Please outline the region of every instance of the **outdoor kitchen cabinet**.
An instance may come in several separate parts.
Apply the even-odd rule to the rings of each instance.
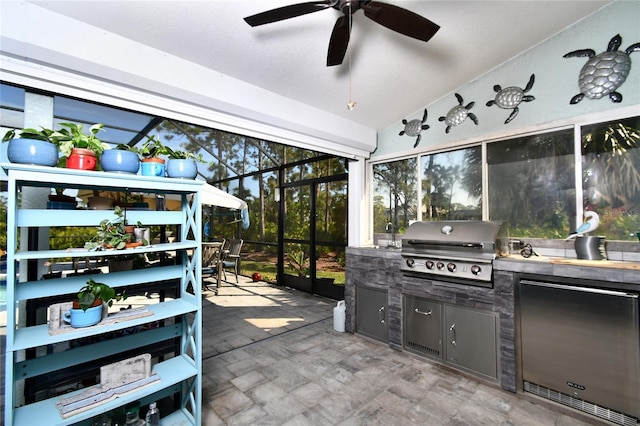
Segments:
[[[388,292],[384,290],[362,286],[357,286],[356,313],[356,332],[370,338],[387,343],[387,298]]]
[[[419,297],[406,295],[404,302],[404,346],[406,350],[435,359],[435,360],[493,381],[497,380],[497,318],[496,313],[463,307]]]
[[[492,312],[487,312],[451,305],[445,305],[444,310],[445,355],[446,363],[492,380],[497,379],[497,353],[496,330],[497,316]]]
[[[7,245],[7,321],[5,379],[5,406],[4,425],[38,425],[89,424],[91,418],[138,401],[142,406],[175,395],[174,412],[163,412],[162,424],[201,425],[201,339],[201,270],[200,265],[201,229],[200,182],[196,181],[3,163],[8,176]],[[180,284],[175,297],[147,305],[151,315],[113,324],[76,329],[60,334],[50,334],[48,324],[33,325],[23,321],[26,302],[36,299],[58,300],[62,295],[70,295],[69,302],[87,280],[88,276],[75,276],[41,281],[27,273],[27,265],[43,260],[66,258],[77,259],[94,259],[120,255],[122,251],[89,252],[85,250],[41,250],[27,246],[23,240],[18,249],[18,234],[24,239],[29,230],[51,227],[96,227],[103,219],[113,219],[113,210],[49,210],[25,207],[28,203],[20,202],[21,190],[26,187],[43,188],[68,188],[124,192],[130,191],[154,194],[171,194],[181,199],[181,211],[127,211],[128,223],[140,222],[147,226],[170,225],[179,228],[179,238],[173,243],[165,243],[135,248],[137,254],[175,252],[176,263],[137,270],[92,275],[96,280],[114,287],[143,287],[155,282],[174,280]],[[139,354],[142,346],[157,345],[163,342],[176,342],[174,355],[152,360],[152,370],[160,380],[63,419],[55,404],[63,397],[74,395],[77,391],[60,395],[44,395],[35,402],[23,398],[21,390],[25,380],[44,375],[61,375],[79,365],[92,362],[100,367],[104,357],[119,357],[123,360]],[[36,352],[36,357],[24,356]],[[135,328],[135,334],[128,333]]]

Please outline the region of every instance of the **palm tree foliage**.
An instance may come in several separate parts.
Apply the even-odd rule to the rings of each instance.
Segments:
[[[242,238],[249,241],[263,242],[275,244],[277,240],[278,204],[274,199],[280,187],[303,181],[308,181],[329,176],[347,174],[346,160],[329,156],[316,152],[223,131],[168,120],[164,120],[156,129],[168,143],[179,144],[181,149],[195,153],[203,153],[207,160],[212,159],[206,170],[200,170],[201,175],[210,183],[248,202],[251,227],[242,231]],[[317,211],[323,212],[316,224],[321,240],[346,242],[346,190],[342,185],[326,184],[316,187]],[[308,239],[310,194],[308,186],[293,186],[285,190],[285,238]],[[239,229],[239,213],[220,208],[205,208],[205,213],[211,222],[213,236],[228,237]],[[275,251],[275,246],[271,246],[271,251]]]

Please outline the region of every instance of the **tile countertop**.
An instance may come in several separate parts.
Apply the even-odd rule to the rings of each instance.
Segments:
[[[640,290],[640,262],[604,260],[584,260],[572,258],[537,256],[526,258],[519,255],[511,255],[494,260],[494,270],[568,278],[575,279],[593,280],[628,285],[635,290]]]

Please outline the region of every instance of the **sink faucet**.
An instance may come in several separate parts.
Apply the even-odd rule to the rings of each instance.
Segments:
[[[385,228],[386,233],[391,233],[392,235],[392,239],[388,242],[387,246],[390,247],[397,247],[396,242],[396,237],[395,228],[392,222],[388,222]]]

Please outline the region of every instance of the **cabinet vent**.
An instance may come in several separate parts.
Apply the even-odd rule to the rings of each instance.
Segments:
[[[638,419],[586,401],[527,381],[524,381],[524,390],[528,392],[578,410],[624,426],[638,426]]]
[[[406,346],[415,350],[432,356],[439,357],[440,357],[440,350],[431,348],[421,344],[414,342],[410,341],[406,341]]]

